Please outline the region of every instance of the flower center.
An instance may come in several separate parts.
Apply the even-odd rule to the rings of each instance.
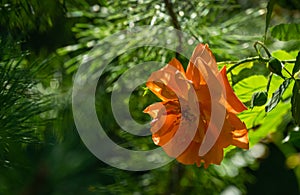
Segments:
[[[192,114],[191,109],[189,107],[185,107],[184,109],[183,107],[182,113],[181,111],[183,119],[189,121],[190,122],[195,121],[196,117],[196,116]]]

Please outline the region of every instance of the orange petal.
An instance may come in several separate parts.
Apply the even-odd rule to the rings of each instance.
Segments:
[[[168,87],[164,84],[160,82],[154,81],[148,81],[146,84],[147,87],[158,97],[162,100],[165,101],[169,100],[173,100],[177,99],[177,97],[173,90]],[[151,79],[155,80],[152,75]]]
[[[155,144],[163,147],[163,146],[171,140],[176,132],[176,131],[178,127],[178,125],[176,126],[171,126],[171,127],[167,132],[162,135],[154,133],[152,136],[152,139]]]
[[[178,101],[167,101],[169,102],[157,103],[153,104],[147,107],[144,111],[144,112],[149,114],[154,120],[151,123],[151,132],[156,134],[156,138],[158,136],[162,136],[170,131],[172,131],[174,126],[178,126],[180,117],[180,106]]]
[[[248,133],[247,129],[244,129],[240,130],[234,130],[233,134],[234,138],[233,139],[233,144],[231,145],[234,145],[240,148],[247,149],[249,149],[249,142]]]
[[[152,118],[156,118],[157,117],[160,110],[164,109],[164,107],[163,103],[159,102],[157,103],[155,103],[145,108],[143,112],[149,114]]]
[[[174,67],[178,70],[185,75],[185,72],[183,67],[181,63],[175,58],[173,58],[168,64]]]
[[[200,145],[201,144],[193,141],[192,141],[190,145],[188,147],[181,155],[176,158],[180,163],[188,165],[192,164],[197,163],[197,161],[199,157],[198,158],[198,153]]]
[[[228,113],[228,120],[231,124],[233,128],[232,132],[233,140],[232,145],[234,145],[240,148],[247,149],[249,148],[249,144],[248,133],[246,126],[236,115],[232,113]]]
[[[176,128],[172,129],[176,131],[176,132],[172,138],[167,144],[162,146],[164,150],[169,156],[173,157],[177,157],[183,153],[193,140],[196,134],[198,125],[197,121],[193,121],[185,120],[187,119],[183,117],[180,119],[180,123]]]
[[[174,58],[163,68],[159,70],[152,73],[148,80],[146,84],[149,89],[163,101],[172,100],[178,99],[178,97],[182,97],[186,99],[187,99],[187,93],[190,85],[186,78],[183,67],[182,66],[178,60]]]
[[[199,120],[197,131],[195,136],[193,140],[194,141],[200,143],[201,143],[204,137],[207,127],[207,125],[205,121],[204,122],[202,115],[201,117],[200,115]]]
[[[201,147],[201,144],[193,141],[189,146],[180,156],[176,158],[180,163],[188,165],[191,164],[197,164],[197,166],[200,166],[202,161],[203,163],[204,161],[204,167],[207,168],[211,164],[220,164],[223,158],[223,148],[216,144],[215,144],[207,154],[203,156],[198,156],[200,145]]]
[[[205,169],[206,167],[207,169],[210,164],[215,164],[219,165],[221,162],[223,158],[223,147],[221,147],[217,142],[206,155],[205,153],[205,155],[201,158],[203,158],[205,163],[204,165]]]
[[[219,73],[216,71],[212,70],[210,65],[205,62],[203,58],[197,58],[196,60],[196,64],[195,64],[198,70],[201,79],[199,84],[195,83],[193,79],[193,83],[198,94],[198,98],[201,104],[204,105],[211,104],[207,102],[210,101],[219,101],[224,93],[225,93],[225,86],[223,86],[220,82]],[[188,73],[187,76],[189,76]],[[190,66],[191,67],[194,65]]]
[[[216,61],[211,51],[208,47],[208,45],[198,44],[194,50],[194,51],[190,59],[189,65],[188,66],[186,75],[188,79],[193,81],[194,84],[196,89],[198,88],[200,84],[206,84],[206,80],[205,76],[203,79],[203,76],[205,69],[203,69],[202,64],[206,65],[212,72],[216,75],[218,71]]]
[[[249,148],[248,133],[248,132],[244,123],[234,114],[229,112],[227,115],[226,119],[223,126],[221,134],[218,140],[218,143],[221,144],[224,148],[230,145],[232,145],[236,146],[240,148],[247,149]]]
[[[186,75],[189,80],[192,80],[193,83],[195,88],[198,89],[200,84],[200,83],[205,84],[205,80],[203,80],[203,79],[198,68],[191,62],[190,62],[187,68],[187,72]]]
[[[245,110],[247,110],[247,107],[241,102],[233,91],[233,90],[229,83],[226,73],[226,67],[224,66],[220,72],[221,75],[223,80],[226,92],[226,99],[228,104],[227,107],[229,111],[235,113],[239,113]]]

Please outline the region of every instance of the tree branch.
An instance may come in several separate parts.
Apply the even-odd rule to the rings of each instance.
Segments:
[[[173,4],[169,1],[171,0],[164,0],[166,7],[171,18],[171,21],[175,29],[180,30],[181,30],[181,28],[178,21],[177,17],[173,9]]]
[[[178,56],[182,50],[182,39],[180,31],[181,31],[181,28],[176,15],[173,9],[173,5],[171,1],[169,0],[164,0],[165,5],[171,19],[171,21],[173,25],[174,28],[178,30],[180,30],[176,32],[176,33],[178,37],[179,44],[176,50],[177,50],[176,55],[177,58]]]

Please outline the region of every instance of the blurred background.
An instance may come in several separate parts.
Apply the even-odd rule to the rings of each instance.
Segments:
[[[298,0],[273,0],[268,4],[268,0],[197,0],[187,1],[157,0],[119,1],[91,0],[2,0],[0,4],[0,128],[0,194],[135,194],[217,194],[228,195],[251,194],[299,194],[300,174],[300,137],[299,128],[292,116],[290,102],[292,94],[292,86],[288,87],[281,101],[274,110],[266,114],[263,106],[258,106],[240,114],[240,118],[245,122],[249,130],[250,150],[246,151],[232,147],[225,150],[225,157],[220,166],[212,165],[207,169],[193,165],[186,166],[174,161],[167,165],[154,170],[139,172],[133,172],[117,169],[102,162],[89,151],[81,140],[74,123],[72,112],[72,89],[74,76],[85,55],[101,40],[117,32],[145,25],[154,26],[158,25],[174,28],[190,34],[195,42],[208,43],[218,61],[220,66],[231,66],[234,62],[257,55],[253,45],[255,41],[263,41],[273,55],[282,60],[295,59],[300,48],[300,27],[278,32],[277,24],[300,23],[300,4]],[[185,67],[189,59],[179,56],[174,51],[150,46],[135,49],[118,56],[111,62],[99,79],[96,96],[96,107],[99,120],[110,138],[123,147],[133,150],[147,150],[155,148],[150,136],[140,137],[124,132],[115,120],[112,112],[110,99],[115,81],[128,69],[146,61],[157,61],[165,64],[176,55]],[[266,87],[269,73],[265,63],[258,62],[250,62],[235,69],[230,76],[234,89],[241,100],[250,108],[252,94]],[[142,85],[135,89],[127,103],[132,116],[138,123],[149,123],[150,117],[142,112],[148,105],[159,100]],[[282,78],[274,76],[269,91],[274,92],[282,82]],[[293,65],[287,63],[287,68],[292,69]],[[272,6],[273,13],[267,20]],[[266,26],[270,26],[266,33]]]

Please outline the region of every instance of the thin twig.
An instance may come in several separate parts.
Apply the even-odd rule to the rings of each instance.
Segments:
[[[259,45],[264,48],[264,49],[267,54],[269,59],[271,56],[272,56],[270,52],[266,46],[261,42],[260,41],[256,41],[254,44],[254,47],[256,51],[259,55],[260,57],[264,59],[261,55],[259,49],[258,51],[257,45]]]
[[[284,67],[282,68],[290,75],[293,80],[295,80],[294,76]]]
[[[297,61],[295,60],[284,60],[280,62],[284,63],[282,64],[289,63],[295,63]]]
[[[237,62],[233,65],[230,67],[229,68],[227,71],[227,74],[231,72],[233,69],[242,64],[249,62],[256,61],[262,59],[258,56],[254,56],[256,57],[250,57]]]

